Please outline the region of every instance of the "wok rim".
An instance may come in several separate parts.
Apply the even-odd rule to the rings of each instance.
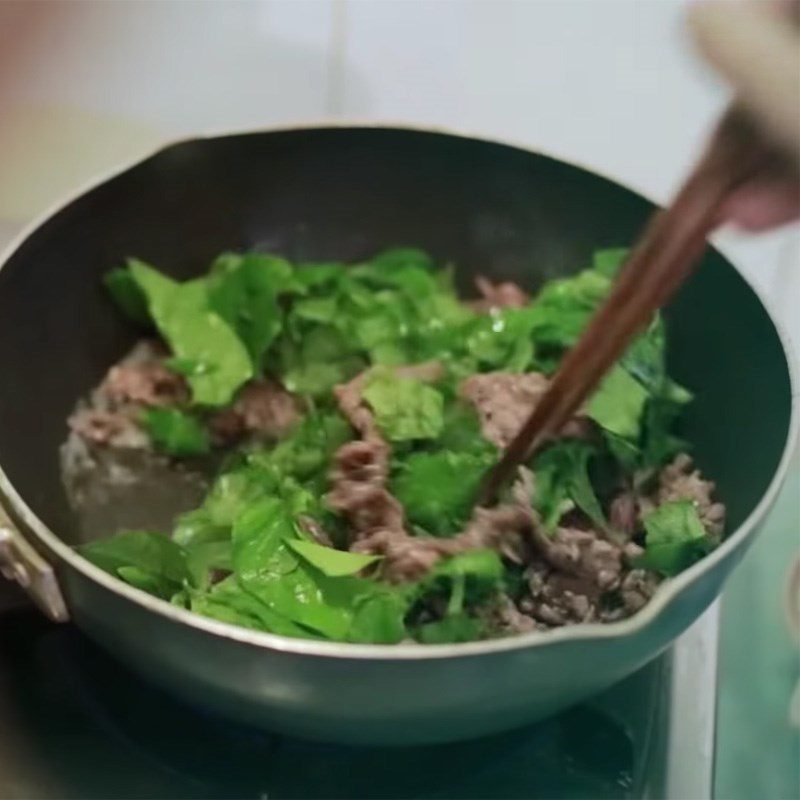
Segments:
[[[129,585],[86,560],[45,525],[14,488],[0,463],[0,500],[5,501],[25,528],[19,532],[26,539],[28,531],[48,553],[86,578],[151,613],[211,635],[262,650],[324,658],[395,662],[469,657],[566,644],[632,638],[654,625],[673,601],[740,546],[763,521],[784,484],[800,429],[800,370],[789,334],[770,301],[727,256],[726,261],[760,302],[775,329],[786,363],[790,387],[790,412],[788,434],[777,466],[763,495],[746,519],[711,553],[675,577],[664,580],[648,603],[630,618],[612,623],[586,623],[474,642],[432,645],[416,644],[357,644],[292,638],[222,622],[183,609]],[[172,147],[193,142],[252,135],[327,130],[384,130],[445,136],[513,148],[535,156],[541,156],[590,173],[657,205],[649,192],[627,182],[623,183],[601,170],[566,157],[516,141],[451,128],[386,121],[352,121],[335,119],[234,130],[214,131],[167,140],[119,166],[100,173],[54,203],[23,228],[0,254],[0,271],[18,249],[51,218],[82,197]]]

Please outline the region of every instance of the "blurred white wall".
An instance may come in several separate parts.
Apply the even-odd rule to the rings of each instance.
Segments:
[[[455,127],[524,143],[584,163],[664,201],[690,163],[709,124],[725,101],[726,92],[695,58],[681,28],[685,0],[206,0],[115,2],[64,0],[53,2],[0,1],[0,226],[11,227],[35,214],[57,196],[98,171],[145,151],[166,138],[202,131],[269,125],[330,117],[393,120]],[[800,269],[793,269],[794,284],[777,275],[800,261],[797,231],[782,231],[755,238],[723,234],[720,243],[757,283],[781,298],[794,332],[800,340],[800,315],[787,312],[800,302]]]

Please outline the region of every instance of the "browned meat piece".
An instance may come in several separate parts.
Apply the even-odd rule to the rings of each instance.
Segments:
[[[476,508],[464,531],[449,541],[457,545],[460,551],[477,548],[489,548],[497,551],[510,561],[520,564],[525,563],[530,558],[533,527],[533,515],[529,504],[526,506],[514,503],[490,508]]]
[[[715,484],[703,478],[698,470],[693,468],[693,462],[690,456],[684,453],[676,456],[672,463],[663,468],[659,476],[659,486],[653,499],[656,505],[667,502],[682,500],[689,500],[695,505],[701,520],[710,535],[718,539],[723,531],[725,519],[725,505],[713,500],[712,496],[715,490]]]
[[[614,497],[610,504],[608,517],[611,527],[628,538],[632,537],[639,526],[639,511],[637,498],[633,492],[626,490]]]
[[[520,601],[520,609],[542,623],[553,626],[593,621],[602,614],[600,608],[603,595],[618,588],[623,578],[627,550],[601,537],[597,531],[560,527],[551,535],[544,531],[535,513],[533,519],[533,540],[537,554],[531,561],[525,573],[528,583],[529,594]]]
[[[596,531],[559,527],[551,537],[537,526],[534,529],[534,536],[538,550],[544,560],[554,568],[571,576],[590,580],[601,592],[615,588],[619,583],[623,566],[622,559],[623,551],[619,546],[600,537]]]
[[[520,308],[526,306],[531,300],[530,295],[513,282],[500,282],[496,283],[483,276],[478,276],[475,280],[475,284],[483,298],[470,303],[470,307],[479,313],[487,313],[493,309],[514,308]]]
[[[176,404],[188,400],[189,394],[185,379],[179,374],[168,369],[163,362],[168,353],[158,341],[142,340],[117,364],[111,368],[93,396],[93,402],[100,407],[134,404],[150,406],[163,406]]]
[[[382,441],[376,438],[371,440],[350,442],[339,448],[334,458],[334,468],[331,478],[332,489],[327,496],[327,502],[330,508],[345,516],[350,523],[354,539],[358,540],[377,530],[400,537],[405,537],[403,508],[385,487],[388,471],[389,447]]]
[[[370,408],[364,403],[362,394],[369,371],[361,373],[346,383],[337,385],[334,389],[334,395],[341,411],[356,431],[365,439],[375,439],[382,440]]]
[[[134,416],[128,410],[110,411],[92,408],[80,408],[67,419],[70,429],[84,439],[93,443],[123,448],[143,448],[149,446],[149,438],[138,425]]]
[[[256,379],[246,383],[238,393],[231,407],[218,412],[209,420],[209,426],[216,440],[225,444],[234,442],[248,435],[254,435],[266,438],[278,438],[289,430],[300,418],[297,399],[277,383],[269,380]]]
[[[505,372],[493,372],[473,375],[464,380],[459,387],[459,394],[475,407],[479,416],[484,437],[502,449],[507,447],[516,435],[549,386],[549,381],[543,374],[534,372],[520,374]],[[562,435],[583,438],[591,434],[592,424],[580,414],[566,424]]]
[[[620,591],[626,615],[630,615],[642,609],[653,595],[660,584],[660,579],[657,574],[643,569],[633,569],[626,575],[621,584]]]
[[[560,573],[543,561],[537,560],[527,568],[525,575],[528,582],[529,594],[520,601],[520,609],[540,622],[552,627],[591,621],[596,617],[599,595],[596,585],[586,579],[581,580]]]
[[[512,600],[505,595],[499,595],[491,602],[476,609],[477,615],[484,620],[489,630],[493,633],[501,635],[511,635],[529,632],[535,630],[545,630],[548,626],[540,624],[530,616],[520,611]]]
[[[399,583],[417,580],[425,575],[441,557],[459,552],[452,539],[438,539],[431,537],[410,537],[403,529],[375,529],[366,537],[358,541],[351,547],[351,551],[380,555],[384,557],[380,567],[382,578],[393,583]]]
[[[117,404],[136,403],[148,406],[164,406],[175,405],[188,400],[189,394],[185,379],[180,375],[168,369],[163,363],[155,361],[140,363],[122,363],[111,368],[98,391],[107,396],[109,400]]]
[[[401,504],[386,488],[389,469],[390,448],[378,429],[371,410],[363,401],[362,391],[369,374],[367,370],[345,384],[337,386],[334,392],[341,411],[363,438],[340,447],[335,456],[327,502],[330,508],[344,516],[350,524],[353,542],[351,549],[386,556],[382,567],[387,579],[399,581],[411,579],[426,571],[441,556],[434,545],[424,544],[427,540],[410,537],[404,528],[404,514]],[[433,382],[442,376],[442,366],[438,361],[396,368],[399,375]]]
[[[401,527],[376,528],[366,536],[361,538],[350,548],[354,551],[383,555],[382,574],[385,579],[395,583],[419,579],[434,566],[439,559],[477,548],[488,548],[495,549],[507,558],[518,563],[523,563],[529,553],[530,514],[518,506],[507,505],[489,509],[476,509],[473,518],[462,533],[450,538],[421,537],[411,536]]]

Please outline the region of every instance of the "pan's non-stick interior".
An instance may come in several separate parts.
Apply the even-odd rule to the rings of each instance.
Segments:
[[[467,287],[474,272],[512,279],[527,287],[586,266],[593,248],[630,243],[653,207],[631,192],[584,170],[510,147],[434,133],[370,128],[305,130],[244,135],[184,143],[169,148],[69,204],[34,232],[10,258],[0,273],[0,462],[18,491],[42,520],[67,541],[74,541],[76,528],[61,485],[57,452],[66,434],[65,419],[75,402],[136,337],[104,296],[100,276],[128,256],[137,256],[180,278],[202,271],[214,255],[226,249],[258,248],[301,260],[356,259],[388,246],[410,244],[430,250],[440,261],[456,263],[461,284]],[[751,289],[719,255],[712,253],[669,309],[672,373],[696,392],[697,399],[685,419],[685,430],[705,471],[717,480],[734,528],[758,502],[777,466],[789,430],[790,388],[785,357],[772,322]]]

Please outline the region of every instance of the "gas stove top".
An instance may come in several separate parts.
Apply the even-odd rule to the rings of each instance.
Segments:
[[[548,721],[514,732],[467,743],[421,748],[383,749],[357,748],[297,742],[222,720],[181,704],[148,685],[98,648],[73,627],[48,623],[28,606],[15,605],[0,613],[0,796],[3,800],[119,798],[423,798],[622,798],[709,797],[713,726],[716,617],[709,614],[670,651],[601,696]]]

